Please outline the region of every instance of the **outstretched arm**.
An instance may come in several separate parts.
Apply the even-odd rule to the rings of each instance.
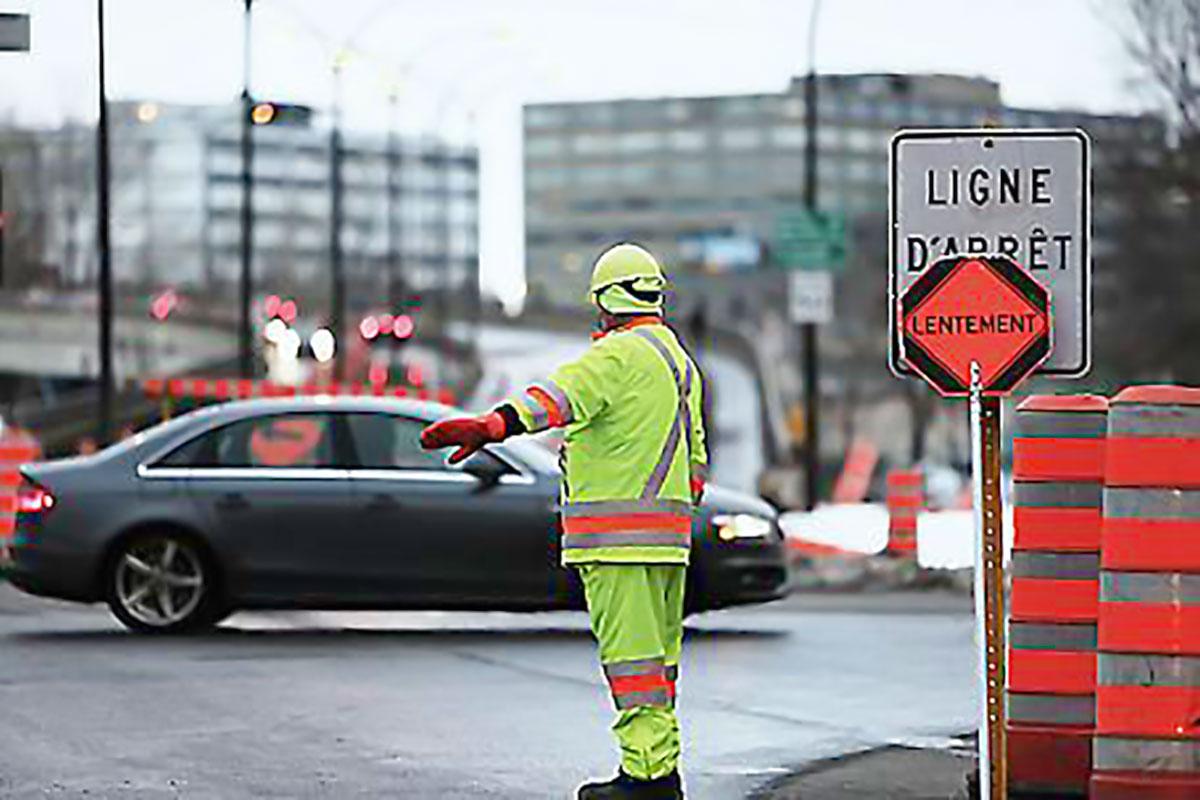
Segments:
[[[562,366],[547,380],[534,382],[496,407],[492,412],[478,417],[443,420],[427,427],[421,434],[421,446],[427,449],[459,446],[449,459],[451,464],[462,461],[487,444],[525,433],[535,433],[572,424],[585,424],[605,407],[612,379],[614,358],[600,347],[593,347],[579,359]]]

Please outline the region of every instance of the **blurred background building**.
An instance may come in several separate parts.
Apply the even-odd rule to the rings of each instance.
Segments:
[[[681,287],[706,294],[710,315],[745,314],[749,273],[789,266],[784,241],[803,217],[803,170],[806,141],[804,79],[798,78],[782,93],[526,105],[523,113],[527,275],[531,302],[565,307],[578,305],[574,276],[586,272],[597,249],[617,238],[640,241],[665,257]],[[901,127],[974,127],[985,124],[1013,127],[1081,127],[1092,137],[1096,156],[1097,229],[1103,231],[1104,214],[1111,212],[1105,166],[1159,150],[1165,132],[1162,121],[1151,116],[1103,116],[1072,112],[1010,108],[1003,103],[999,85],[991,80],[950,75],[855,74],[818,77],[817,204],[853,236],[855,219],[887,215],[888,140]],[[885,251],[869,253],[882,276]],[[779,286],[768,281],[769,297]]]
[[[149,101],[115,101],[110,104],[113,132],[113,259],[116,284],[138,290],[168,285],[184,291],[225,295],[235,293],[239,271],[241,192],[239,105],[215,106],[166,104]],[[474,148],[425,139],[351,133],[342,136],[343,256],[352,306],[386,297],[390,279],[418,292],[458,292],[478,284],[478,154]],[[330,130],[313,124],[313,113],[303,106],[281,106],[278,119],[254,126],[254,278],[259,287],[277,286],[310,297],[328,290],[332,188]],[[5,130],[5,139],[22,145],[4,147],[4,178],[11,191],[6,207],[11,218],[8,240],[15,244],[22,234],[35,237],[43,266],[35,281],[69,287],[95,282],[95,206],[93,198],[94,128],[69,124],[54,130]]]

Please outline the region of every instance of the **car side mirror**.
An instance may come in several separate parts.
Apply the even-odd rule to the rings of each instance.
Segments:
[[[501,479],[509,470],[500,460],[482,451],[471,455],[462,465],[463,472],[476,478],[483,488],[490,488],[499,484]]]

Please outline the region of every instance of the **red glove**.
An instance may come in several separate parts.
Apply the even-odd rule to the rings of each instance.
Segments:
[[[420,437],[421,446],[425,449],[436,449],[451,446],[459,447],[449,458],[449,463],[455,464],[464,460],[487,444],[502,441],[506,436],[507,426],[503,417],[495,411],[483,416],[471,418],[455,418],[444,420],[431,424],[422,431]]]
[[[693,503],[695,505],[700,505],[705,487],[705,479],[698,477],[692,477],[689,482]]]

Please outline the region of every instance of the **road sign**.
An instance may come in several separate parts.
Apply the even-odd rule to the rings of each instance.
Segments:
[[[840,269],[844,264],[846,252],[846,223],[844,215],[837,213],[801,209],[782,212],[775,217],[774,260],[778,265],[788,269],[817,270]]]
[[[1023,266],[1049,290],[1053,312],[1053,352],[1038,371],[1042,374],[1079,378],[1090,369],[1091,310],[1090,295],[1090,142],[1081,130],[1032,130],[972,129],[900,131],[892,139],[890,197],[890,365],[897,374],[909,374],[901,358],[900,332],[895,319],[897,299],[936,261],[957,255],[994,254],[1007,256]]]
[[[824,271],[804,271],[791,273],[789,277],[789,317],[792,322],[798,324],[829,324],[833,318],[833,278],[831,273]]]
[[[20,13],[0,13],[0,52],[8,51],[13,52],[27,52],[30,48],[30,18],[28,14]]]
[[[972,384],[972,364],[977,365],[982,392],[986,396],[1005,396],[1048,357],[1051,347],[1051,323],[1048,291],[1007,256],[963,256],[941,260],[926,269],[901,297],[902,362],[923,377],[943,396],[968,396]]]

